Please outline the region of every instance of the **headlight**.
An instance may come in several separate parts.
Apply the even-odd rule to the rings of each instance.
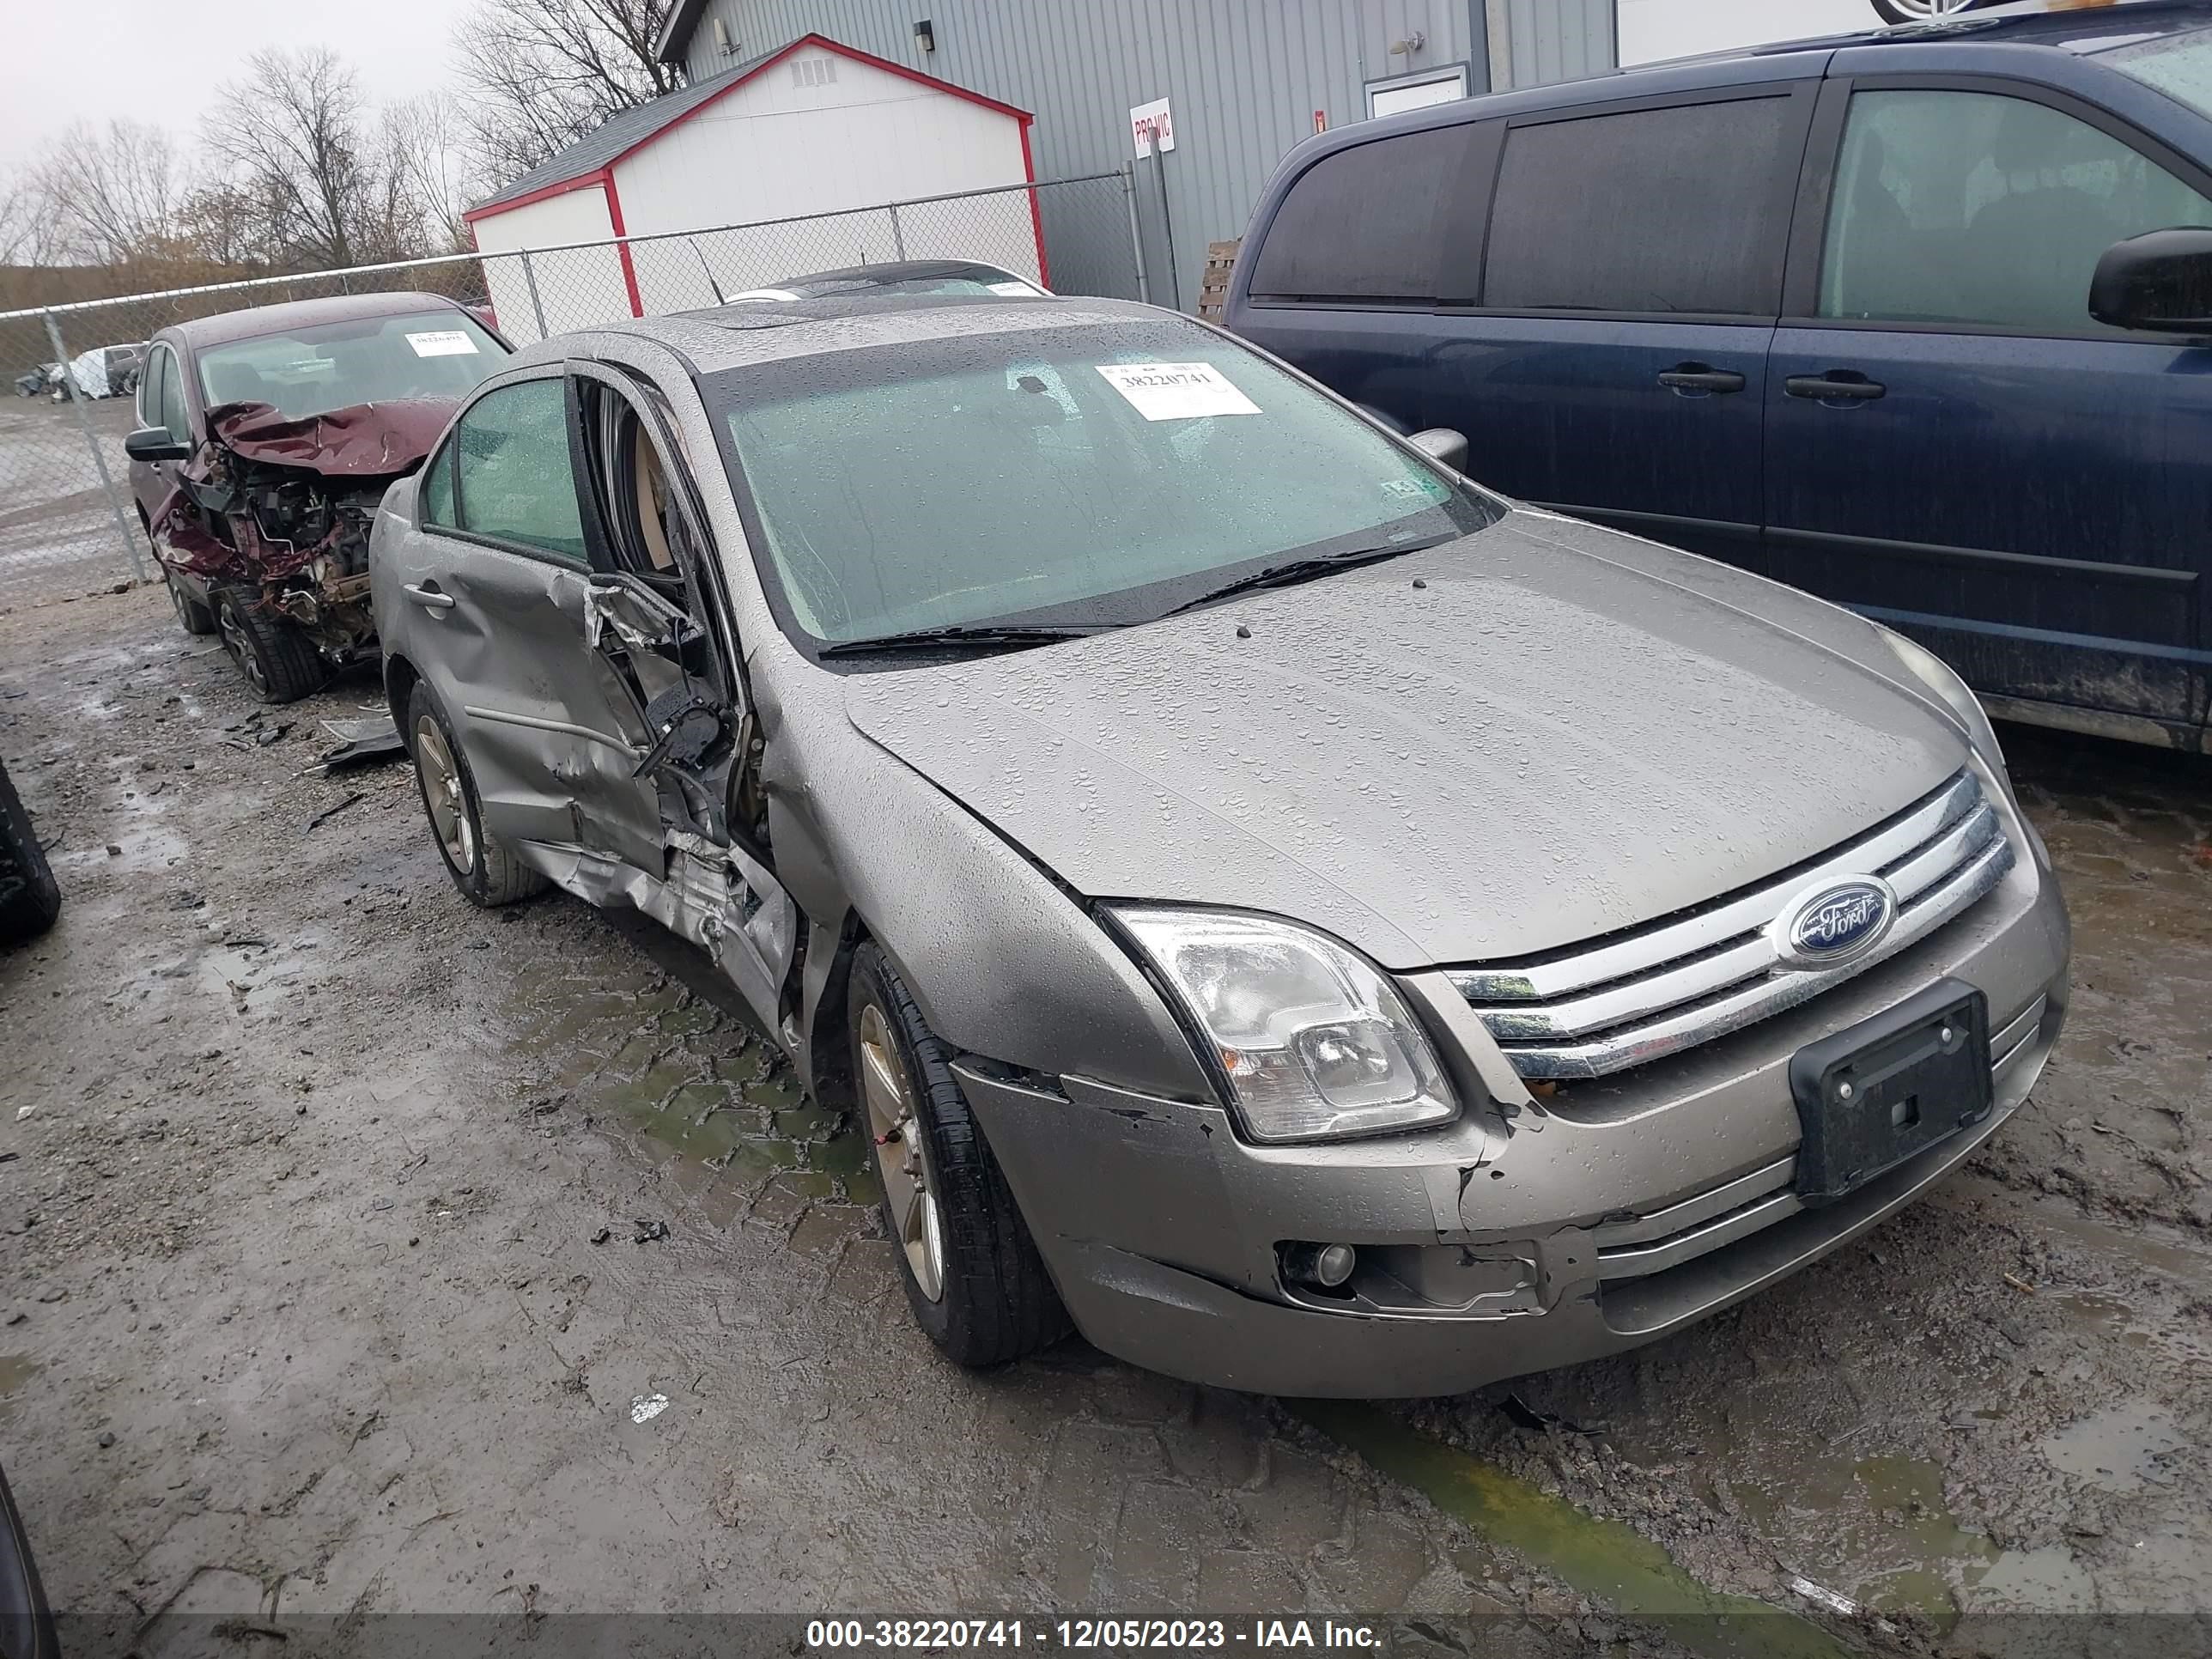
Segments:
[[[1438,1123],[1454,1117],[1457,1106],[1426,1035],[1384,976],[1362,957],[1328,937],[1292,923],[1233,913],[1121,907],[1115,914],[1160,970],[1218,1054],[1245,1128],[1255,1141],[1280,1142],[1368,1133]]]
[[[1956,714],[1966,729],[1972,744],[2008,785],[2002,751],[1987,715],[1971,690],[1954,671],[1920,645],[1877,623],[1875,629],[1898,659]]]

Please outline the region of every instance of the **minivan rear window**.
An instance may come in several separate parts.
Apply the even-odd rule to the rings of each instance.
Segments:
[[[1799,147],[1787,143],[1796,119],[1790,98],[1776,94],[1515,125],[1508,132],[1490,226],[1482,303],[1486,308],[1775,316],[1778,312],[1784,253]]]
[[[1299,176],[1276,213],[1260,250],[1249,289],[1256,298],[1425,301],[1436,298],[1438,229],[1472,128],[1461,124],[1371,141],[1323,157]]]

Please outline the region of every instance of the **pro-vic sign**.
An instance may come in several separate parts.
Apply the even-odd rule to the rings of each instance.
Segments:
[[[1172,151],[1176,147],[1174,131],[1169,100],[1164,98],[1130,109],[1129,112],[1134,154],[1139,158],[1152,155],[1156,148],[1162,152]]]

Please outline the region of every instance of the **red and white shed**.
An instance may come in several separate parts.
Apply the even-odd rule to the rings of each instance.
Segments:
[[[490,295],[504,331],[531,338],[540,308],[550,333],[626,315],[648,315],[714,304],[715,286],[728,295],[807,271],[896,258],[957,258],[988,261],[1044,283],[1048,275],[1034,191],[1004,188],[1033,182],[1029,112],[813,33],[781,47],[615,117],[465,215],[481,252],[568,249],[533,258],[527,278],[518,259],[486,259]],[[579,249],[574,244],[692,232],[701,234]],[[886,205],[949,197],[895,211]]]

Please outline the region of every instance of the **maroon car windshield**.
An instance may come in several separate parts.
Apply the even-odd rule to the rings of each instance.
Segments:
[[[266,403],[283,416],[295,419],[367,403],[424,398],[459,399],[500,366],[506,349],[459,307],[323,323],[205,348],[197,355],[204,400],[210,408],[236,403]]]

